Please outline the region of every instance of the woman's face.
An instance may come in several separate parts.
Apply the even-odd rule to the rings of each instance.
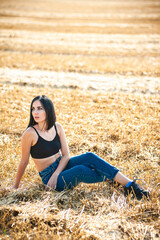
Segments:
[[[32,115],[34,119],[37,123],[44,122],[46,119],[46,114],[45,110],[43,106],[39,100],[37,100],[33,102],[32,107]]]

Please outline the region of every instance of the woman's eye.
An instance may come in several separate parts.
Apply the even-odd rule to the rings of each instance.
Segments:
[[[39,111],[44,109],[42,108],[44,107],[38,107],[37,109]],[[30,109],[33,111],[37,110],[35,108],[34,108]]]

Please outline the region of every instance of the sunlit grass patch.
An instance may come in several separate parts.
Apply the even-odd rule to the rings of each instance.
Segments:
[[[107,240],[115,239],[138,240],[155,240],[160,238],[160,142],[160,131],[159,127],[160,117],[160,87],[159,83],[160,69],[159,55],[160,49],[159,13],[160,5],[157,0],[147,1],[83,1],[47,0],[43,1],[1,0],[0,5],[1,18],[0,57],[0,239],[68,240]],[[82,183],[72,190],[66,190],[62,192],[46,191],[31,158],[21,182],[19,190],[12,190],[16,172],[21,156],[21,136],[28,125],[30,101],[39,94],[45,94],[52,99],[56,109],[57,119],[64,127],[68,141],[71,157],[86,152],[93,152],[118,168],[131,179],[136,178],[139,184],[150,191],[150,199],[138,201],[130,195],[125,199],[123,192],[123,187],[109,181],[95,184],[86,184]]]
[[[82,91],[78,89],[61,89],[55,91],[51,88],[41,88],[19,86],[9,87],[5,84],[1,84],[2,96],[0,100],[1,110],[0,126],[1,175],[0,206],[1,222],[1,233],[3,237],[9,236],[13,239],[25,238],[42,239],[49,239],[54,237],[60,239],[83,239],[99,239],[100,232],[103,238],[115,235],[120,238],[133,239],[140,238],[144,235],[151,239],[155,236],[158,236],[159,208],[159,184],[160,180],[159,173],[159,161],[160,157],[159,140],[159,95],[139,95],[128,93],[109,93],[93,91]],[[53,100],[57,115],[57,121],[63,125],[67,136],[71,156],[91,151],[97,154],[109,162],[117,167],[125,174],[131,178],[139,178],[138,183],[151,191],[151,200],[140,202],[129,197],[126,199],[123,195],[123,188],[108,182],[93,184],[81,184],[73,190],[64,191],[59,193],[55,191],[47,192],[42,184],[31,158],[21,183],[21,188],[15,191],[4,188],[13,186],[16,171],[21,155],[21,135],[27,126],[29,118],[29,108],[32,98],[38,94],[47,94]]]

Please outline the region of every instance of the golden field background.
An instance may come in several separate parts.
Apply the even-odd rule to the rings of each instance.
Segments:
[[[0,239],[117,239],[127,239],[140,240],[159,239],[160,235],[159,203],[160,195],[160,178],[159,174],[160,166],[160,132],[159,128],[160,116],[160,2],[155,0],[138,1],[80,0],[48,0],[44,1],[0,0],[0,145]],[[21,155],[20,138],[28,123],[29,117],[29,108],[32,98],[40,94],[47,94],[53,101],[56,109],[57,119],[64,127],[68,141],[71,156],[91,151],[97,154],[120,169],[123,173],[132,178],[138,178],[137,182],[145,188],[151,190],[151,199],[139,201],[124,198],[122,188],[110,183],[82,184],[72,190],[59,193],[55,191],[46,192],[31,159],[18,190],[11,190]]]

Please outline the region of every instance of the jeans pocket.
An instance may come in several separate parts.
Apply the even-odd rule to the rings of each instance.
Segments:
[[[48,169],[48,171],[46,171],[46,169],[43,171],[39,172],[39,174],[41,178],[43,183],[46,184],[47,184],[54,171],[53,167],[52,169]]]
[[[47,184],[50,178],[58,166],[59,163],[61,158],[60,156],[57,160],[48,167],[45,169],[39,172],[40,178],[41,176],[42,181],[45,185]]]
[[[44,183],[46,186],[49,180],[52,175],[52,173],[49,173],[47,174],[41,178],[43,183]]]

